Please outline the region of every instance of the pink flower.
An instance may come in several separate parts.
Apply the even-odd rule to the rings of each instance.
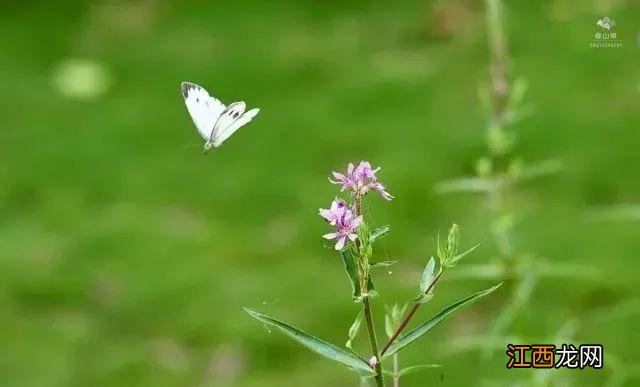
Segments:
[[[328,221],[331,225],[335,225],[344,214],[347,209],[346,204],[343,199],[337,198],[332,202],[330,209],[319,209],[319,214]]]
[[[356,168],[353,163],[349,163],[346,174],[339,173],[334,171],[332,174],[335,180],[328,179],[333,183],[341,185],[341,191],[348,190],[355,194],[364,195],[370,190],[374,190],[381,194],[382,197],[387,200],[392,200],[393,196],[388,193],[385,188],[377,179],[375,175],[381,168],[372,169],[371,164],[362,160]]]
[[[372,188],[376,191],[381,194],[381,195],[385,200],[390,201],[394,198],[394,197],[387,192],[385,187],[380,183],[376,181],[372,184]]]
[[[336,181],[329,179],[330,182],[334,184],[341,184],[341,191],[352,187],[352,183],[354,179],[354,173],[353,175],[354,165],[349,162],[346,175],[344,174],[333,171],[332,173]]]
[[[320,209],[318,213],[332,225],[337,226],[336,232],[330,233],[323,235],[323,238],[330,240],[337,239],[335,246],[336,250],[343,250],[347,238],[353,242],[357,239],[357,229],[364,217],[360,216],[355,216],[352,210],[347,207],[345,202],[341,199],[337,199],[332,202],[330,209]]]

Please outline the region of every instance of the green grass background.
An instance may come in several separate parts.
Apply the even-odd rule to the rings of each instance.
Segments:
[[[383,305],[413,297],[419,273],[434,250],[434,234],[454,221],[463,225],[463,247],[488,239],[467,263],[489,262],[495,255],[483,199],[472,195],[436,196],[432,187],[439,181],[472,173],[475,160],[484,153],[485,118],[478,99],[478,86],[488,78],[488,54],[482,2],[408,1],[172,2],[8,2],[0,7],[0,379],[5,386],[299,386],[354,385],[355,376],[253,320],[241,310],[244,305],[271,314],[341,346],[356,311],[339,258],[320,237],[328,228],[315,213],[337,194],[326,177],[351,161],[368,160],[383,167],[379,176],[396,198],[391,204],[371,195],[366,204],[377,222],[394,228],[377,251],[380,259],[401,259],[391,274],[379,273],[376,284],[382,296],[373,303],[379,321]],[[606,385],[616,375],[606,355],[621,359],[625,373],[639,368],[638,220],[588,221],[584,212],[590,207],[620,203],[640,204],[639,50],[636,39],[640,9],[633,1],[553,1],[508,1],[507,25],[514,73],[529,80],[527,100],[535,112],[516,126],[520,142],[515,152],[526,161],[560,158],[566,167],[560,174],[529,183],[517,195],[521,216],[516,235],[516,247],[560,264],[586,265],[599,273],[596,279],[544,278],[512,330],[533,342],[544,342],[569,320],[577,324],[575,342],[602,343],[605,348],[605,369],[563,372],[573,385]],[[463,337],[485,333],[508,293],[501,290],[430,333],[402,355],[402,364],[441,363],[445,368],[406,377],[403,386],[529,384],[532,371],[505,370],[506,356],[501,348],[491,361],[482,361],[477,352],[451,353],[451,343]],[[227,102],[242,99],[263,109],[258,118],[205,158],[179,92],[180,81],[196,81]],[[62,97],[52,85],[52,71],[65,57],[87,58],[103,64],[111,73],[114,84],[104,96],[89,102]],[[435,298],[416,318],[423,319],[448,304],[497,281],[444,279]],[[589,49],[597,19],[605,14],[616,20],[622,49]]]

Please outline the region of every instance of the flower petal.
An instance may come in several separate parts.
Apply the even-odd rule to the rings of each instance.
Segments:
[[[336,238],[338,234],[336,233],[329,233],[322,235],[322,237],[329,240],[334,239]]]
[[[335,246],[335,250],[342,250],[343,246],[344,248],[345,240],[346,238],[343,236],[339,238]]]
[[[346,176],[341,173],[340,173],[333,171],[332,173],[333,177],[339,181],[344,181],[346,180]]]
[[[334,219],[333,213],[329,210],[325,209],[319,209],[319,215],[326,219],[328,221],[333,221]]]

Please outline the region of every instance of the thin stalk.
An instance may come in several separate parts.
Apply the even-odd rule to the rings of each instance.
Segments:
[[[362,197],[358,192],[356,195],[355,193],[354,200],[355,206],[356,216],[361,215],[362,215],[361,209]]]
[[[369,297],[365,295],[362,299],[364,310],[365,317],[371,349],[372,352],[375,357],[375,362],[374,369],[376,374],[375,377],[376,383],[378,387],[384,387],[384,380],[382,372],[381,359],[380,353],[378,349],[378,345],[372,313],[370,304]]]
[[[489,193],[489,209],[492,214],[493,221],[491,225],[493,237],[503,264],[505,280],[511,299],[503,307],[492,325],[490,336],[496,338],[511,325],[522,307],[530,299],[536,280],[527,269],[522,266],[528,264],[519,259],[513,245],[513,228],[511,224],[504,225],[503,220],[512,210],[509,205],[512,190],[516,189],[516,182],[508,177],[501,177],[497,172],[493,172],[494,178],[502,180],[500,185],[495,185]],[[485,0],[488,32],[488,42],[491,55],[490,67],[491,101],[490,121],[495,130],[505,131],[508,124],[507,119],[509,112],[508,101],[512,86],[510,74],[510,60],[505,29],[505,10],[502,0]],[[489,142],[489,150],[495,165],[501,160],[505,160],[508,154],[498,154],[492,150]],[[488,358],[491,354],[488,348],[483,351],[483,358]]]
[[[391,345],[393,343],[406,327],[415,313],[418,309],[422,303],[416,301],[409,311],[405,315],[402,321],[399,326],[394,333],[389,339],[386,343],[380,355],[383,356]],[[432,281],[424,293],[424,294],[428,294],[442,275],[443,271],[444,270],[440,269],[437,275]]]
[[[511,87],[511,82],[509,74],[509,57],[505,35],[504,8],[502,0],[485,0],[489,48],[491,53],[490,66],[490,86],[491,104],[490,118],[492,129],[504,133],[508,109],[507,103]],[[508,272],[512,270],[513,262],[508,262],[514,253],[512,243],[510,226],[505,226],[502,221],[508,210],[506,206],[512,182],[509,178],[504,178],[494,172],[494,183],[488,194],[489,209],[492,213],[493,222],[491,226],[493,238],[497,246],[504,265]],[[494,164],[498,164],[506,155],[498,153],[493,148],[489,139],[488,148]]]
[[[399,381],[400,377],[399,372],[399,364],[398,353],[393,354],[393,387],[399,387]]]
[[[510,89],[510,84],[508,75],[509,61],[506,40],[504,36],[504,10],[501,0],[485,0],[486,5],[489,43],[492,56],[490,67],[493,102],[493,123],[501,127],[504,123],[506,116],[506,103]]]

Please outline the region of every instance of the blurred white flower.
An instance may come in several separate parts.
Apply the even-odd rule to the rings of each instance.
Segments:
[[[55,89],[64,96],[84,100],[94,99],[102,95],[107,92],[111,84],[111,77],[107,68],[102,64],[89,59],[72,58],[61,61],[54,69],[52,73],[52,82]]]

